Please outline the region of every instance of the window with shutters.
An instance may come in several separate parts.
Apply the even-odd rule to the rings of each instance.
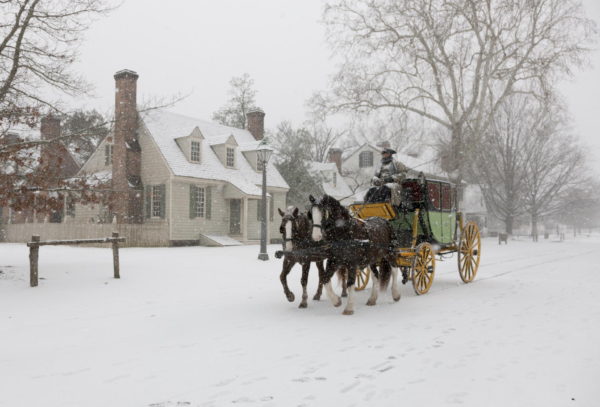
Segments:
[[[362,168],[373,167],[373,152],[371,151],[364,151],[359,154],[359,167]]]
[[[162,190],[161,185],[153,185],[152,188],[152,193],[151,212],[153,217],[161,217],[163,208],[162,207]]]
[[[228,147],[227,146],[226,153],[226,165],[229,167],[234,167],[235,163],[235,161],[234,148]]]
[[[105,166],[108,166],[112,164],[113,146],[112,144],[106,144],[105,147]]]
[[[200,142],[198,141],[191,141],[191,151],[190,160],[193,162],[200,162]]]
[[[192,198],[194,201],[195,217],[204,217],[205,215],[206,197],[205,188],[195,186],[192,190],[193,194]]]

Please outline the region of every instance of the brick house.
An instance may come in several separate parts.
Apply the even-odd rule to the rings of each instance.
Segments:
[[[72,177],[79,171],[81,165],[60,140],[51,143],[33,146],[23,151],[27,161],[22,169],[16,168],[10,169],[20,173],[32,171],[44,173],[46,178],[46,188],[51,189],[61,179]],[[7,130],[4,136],[4,143],[15,143],[40,140],[49,141],[61,138],[61,130],[60,119],[53,115],[48,115],[41,118],[39,125],[33,128],[22,124],[13,126]],[[10,207],[0,208],[0,223],[7,224],[32,222],[33,223],[42,222],[61,223],[65,215],[65,210],[54,211],[49,214],[37,213],[34,207],[28,208],[18,211],[14,211]],[[48,191],[38,191],[37,194],[46,194]]]
[[[73,215],[66,219],[77,238],[84,232],[74,230],[78,227],[88,230],[86,237],[116,229],[141,245],[185,245],[189,244],[226,245],[257,242],[260,238],[260,211],[262,176],[262,168],[257,156],[257,149],[264,135],[264,112],[258,109],[247,114],[248,129],[238,129],[158,109],[139,113],[136,102],[138,73],[123,69],[114,75],[116,86],[114,128],[83,165],[77,175],[97,179],[104,188],[110,189],[110,200],[104,205],[76,205]],[[273,222],[274,207],[285,208],[286,195],[289,188],[271,161],[267,165],[268,238],[278,239],[278,222]],[[48,235],[48,230],[39,233]]]

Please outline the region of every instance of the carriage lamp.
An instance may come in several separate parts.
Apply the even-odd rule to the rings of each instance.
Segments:
[[[267,243],[267,219],[266,178],[267,164],[273,152],[273,150],[263,141],[257,149],[257,157],[262,167],[262,185],[261,230],[261,239],[260,252],[258,256],[258,260],[270,260],[266,249]]]

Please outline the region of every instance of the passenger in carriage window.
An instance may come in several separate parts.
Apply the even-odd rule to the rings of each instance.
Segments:
[[[380,187],[384,185],[391,190],[391,204],[395,206],[399,206],[401,202],[401,183],[406,177],[409,168],[398,161],[393,159],[393,154],[397,154],[395,150],[388,148],[384,148],[381,153],[382,154],[381,163],[372,180],[372,184],[375,186]]]

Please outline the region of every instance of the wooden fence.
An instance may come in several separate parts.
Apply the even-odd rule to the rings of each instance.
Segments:
[[[113,232],[111,237],[96,239],[82,239],[60,240],[55,240],[41,241],[39,236],[35,235],[31,237],[31,241],[26,244],[30,249],[29,260],[30,258],[30,286],[34,287],[38,286],[39,263],[39,252],[40,246],[55,245],[68,245],[91,244],[102,244],[111,243],[113,255],[113,275],[115,279],[120,279],[119,254],[119,242],[126,242],[125,238],[119,236],[119,232]]]
[[[109,236],[114,232],[118,232],[119,235],[126,238],[126,247],[150,247],[167,246],[170,244],[169,237],[169,227],[167,222],[157,224],[98,224],[76,223],[35,223],[7,224],[1,225],[3,230],[4,238],[5,242],[27,243],[32,235],[39,235],[45,240],[86,239],[97,239]]]

